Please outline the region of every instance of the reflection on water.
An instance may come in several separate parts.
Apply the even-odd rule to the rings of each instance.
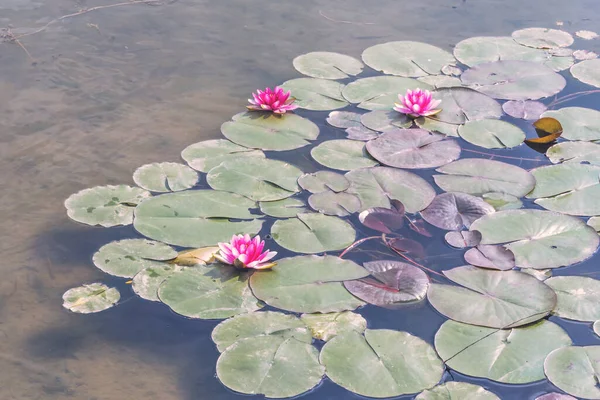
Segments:
[[[148,162],[178,160],[180,151],[192,142],[219,137],[219,125],[244,107],[249,93],[258,87],[270,86],[296,76],[290,61],[297,55],[315,50],[331,50],[357,56],[369,45],[394,40],[419,40],[447,49],[464,38],[480,35],[505,35],[521,27],[541,26],[550,27],[563,20],[566,30],[594,29],[600,13],[595,0],[529,0],[526,8],[518,0],[423,0],[418,2],[339,0],[310,0],[299,6],[294,2],[181,0],[165,5],[136,4],[102,9],[52,23],[46,30],[19,39],[32,58],[15,43],[0,44],[0,210],[4,226],[0,233],[0,399],[148,399],[175,400],[239,398],[225,389],[213,375],[218,354],[209,337],[215,322],[187,320],[171,313],[165,306],[133,298],[107,312],[88,316],[71,314],[61,308],[61,295],[67,288],[98,280],[117,285],[123,294],[130,292],[120,279],[113,281],[91,265],[91,254],[108,241],[135,235],[131,227],[106,229],[77,225],[68,220],[62,202],[73,192],[96,185],[131,183],[131,173],[139,166]],[[118,3],[107,0],[1,0],[0,5],[0,28],[9,28],[12,35],[30,34],[55,18],[93,7]],[[431,341],[441,318],[425,303],[395,314],[368,307],[361,311],[373,328],[402,329]],[[488,383],[454,374],[447,379],[460,379],[483,384],[505,398],[526,398],[550,388],[545,382],[518,388]],[[578,344],[598,344],[587,324],[557,321],[567,327]],[[356,397],[326,380],[318,391],[305,397],[313,399],[336,399]],[[430,259],[433,269],[459,265],[460,257]],[[598,41],[584,43],[586,49],[599,52]],[[570,268],[569,273],[582,272],[591,263]],[[434,240],[437,253],[446,252],[440,240]]]

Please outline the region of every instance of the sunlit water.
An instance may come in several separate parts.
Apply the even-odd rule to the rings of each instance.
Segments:
[[[209,337],[216,322],[188,320],[169,311],[166,306],[135,298],[121,279],[113,279],[92,266],[91,255],[104,244],[116,239],[137,236],[132,227],[106,229],[83,226],[68,220],[62,202],[73,192],[96,185],[131,183],[131,173],[140,165],[157,161],[178,161],[180,151],[193,142],[220,137],[219,126],[242,109],[251,90],[275,84],[297,76],[290,61],[297,55],[316,50],[336,51],[358,57],[365,47],[392,40],[420,40],[447,49],[466,37],[486,35],[504,36],[521,27],[553,27],[561,20],[566,30],[598,29],[600,10],[596,0],[503,0],[424,0],[411,2],[394,0],[230,1],[181,0],[163,5],[140,4],[106,8],[62,20],[43,31],[20,39],[32,58],[15,43],[0,44],[0,210],[3,222],[0,238],[0,399],[176,400],[241,398],[223,387],[214,375],[218,353]],[[55,18],[95,6],[119,3],[107,0],[0,0],[0,27],[11,27],[15,35],[33,32]],[[444,319],[425,303],[393,311],[368,306],[358,311],[366,317],[371,327],[405,330],[430,342]],[[95,315],[73,315],[60,306],[64,290],[94,280],[117,286],[122,293],[122,305]],[[443,378],[478,383],[505,399],[529,399],[553,389],[548,382],[516,386],[501,385],[451,372]],[[462,252],[446,247],[438,230],[430,240],[403,231],[421,242],[428,252],[427,266],[439,270],[462,265]],[[577,345],[600,344],[589,325],[551,318],[567,330]],[[305,399],[345,399],[358,397],[326,380]],[[277,154],[308,172],[315,170],[315,164],[305,158],[309,149]],[[598,261],[597,257],[582,264],[555,271],[555,275],[593,273]],[[520,149],[501,154],[543,159],[539,154],[522,145]],[[600,41],[578,41],[573,47],[600,52]],[[323,125],[320,140],[342,137],[341,131]],[[589,97],[568,104],[598,108],[600,97]],[[534,161],[515,162],[528,169],[542,164]],[[569,90],[584,89],[584,85],[570,82]],[[366,260],[369,254],[353,254],[355,261]],[[521,125],[532,136],[531,126]],[[430,171],[422,174],[430,180]]]

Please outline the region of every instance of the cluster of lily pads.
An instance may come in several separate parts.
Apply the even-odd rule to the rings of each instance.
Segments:
[[[131,224],[143,237],[107,243],[93,257],[94,264],[106,273],[131,280],[133,292],[145,299],[162,302],[183,317],[224,320],[211,333],[220,355],[216,368],[221,383],[237,392],[279,398],[297,396],[317,386],[326,377],[357,395],[380,398],[419,393],[415,399],[499,399],[495,394],[479,386],[461,382],[440,383],[446,369],[507,384],[524,384],[548,378],[561,391],[586,399],[600,399],[597,376],[600,360],[600,346],[573,346],[567,331],[547,319],[551,315],[577,321],[600,321],[600,280],[579,276],[552,276],[552,269],[572,265],[590,258],[599,246],[600,212],[600,111],[577,107],[551,108],[562,100],[549,101],[566,87],[567,68],[575,79],[600,89],[600,61],[590,52],[568,48],[575,41],[568,32],[534,27],[513,32],[512,37],[475,37],[460,42],[452,53],[424,43],[400,41],[371,46],[362,53],[362,61],[339,53],[313,52],[294,58],[294,67],[306,77],[289,80],[276,90],[256,93],[249,111],[235,115],[220,128],[225,138],[192,144],[181,153],[187,165],[167,162],[144,165],[133,173],[134,186],[101,186],[83,190],[65,200],[68,216],[81,223],[106,227]],[[407,332],[367,328],[368,322],[354,310],[367,305],[387,307],[426,300],[448,320],[439,327],[433,345]],[[536,119],[536,127],[554,125],[549,135],[532,141],[551,144],[546,153],[550,164],[530,170],[488,158],[461,158],[461,140],[490,150],[517,147],[526,140],[526,133],[514,123]],[[215,247],[235,235],[262,233],[291,254],[264,271],[242,268]],[[465,265],[437,272],[416,261],[412,251],[419,244],[401,236],[407,228],[427,237],[435,228],[449,231],[444,238],[450,246],[465,250]],[[88,313],[102,311],[119,303],[119,291],[98,282],[66,291],[63,305],[73,312]],[[401,93],[430,90],[441,111],[416,116],[394,104]],[[352,260],[354,250],[373,238],[391,249],[389,258],[377,256],[361,265]],[[328,111],[327,124],[345,131],[346,139],[321,138],[319,126],[302,115],[302,110]],[[312,145],[306,172],[296,166],[268,157]],[[438,188],[410,170],[435,169],[433,179]],[[360,78],[365,64],[381,74]],[[554,392],[538,399],[567,399],[572,397]],[[531,199],[538,208],[524,208],[523,198]]]

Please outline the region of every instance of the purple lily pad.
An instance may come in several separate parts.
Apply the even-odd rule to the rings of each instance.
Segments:
[[[418,242],[414,240],[405,238],[392,238],[387,241],[388,245],[397,251],[410,256],[414,258],[421,259],[425,257],[426,253],[424,247]]]
[[[433,236],[426,227],[423,219],[410,219],[409,217],[409,225],[410,229],[425,237],[431,237]]]
[[[344,284],[347,290],[360,299],[374,305],[383,306],[388,306],[395,303],[413,302],[421,300],[425,298],[429,284],[429,278],[421,269],[406,263],[395,261],[385,261],[377,261],[367,262],[362,265],[371,273],[372,278],[364,278],[359,280],[345,281]]]
[[[367,141],[375,139],[379,136],[379,133],[363,126],[356,127],[350,127],[345,130],[347,139],[361,141]]]
[[[461,151],[460,147],[456,141],[452,139],[447,139],[445,135],[434,133],[421,129],[399,129],[390,131],[384,133],[376,139],[369,141],[366,146],[367,150],[371,156],[383,164],[394,167],[399,168],[417,169],[438,167],[449,163],[459,158]]]
[[[446,233],[445,238],[446,242],[451,246],[457,248],[463,248],[477,246],[481,242],[482,236],[479,231],[454,231]]]
[[[390,200],[391,206],[390,208],[376,207],[365,210],[359,214],[359,220],[365,226],[383,233],[391,233],[399,229],[403,226],[404,222],[405,209],[403,204],[397,200]]]
[[[521,100],[511,100],[503,104],[502,107],[505,113],[513,117],[528,120],[536,120],[540,118],[541,114],[545,112],[547,109],[546,105],[538,101],[534,101],[528,100],[525,101]]]
[[[476,247],[469,249],[464,256],[466,262],[472,265],[490,269],[503,270],[503,271],[512,269],[515,265],[515,258],[512,251],[502,246],[494,245],[480,245]]]
[[[540,396],[535,399],[536,400],[578,400],[574,397],[566,394],[556,393],[558,392],[551,392],[553,393],[548,393]]]
[[[442,229],[451,230],[461,230],[463,226],[469,228],[472,222],[487,214],[493,213],[496,210],[490,205],[478,197],[462,193],[444,193],[435,197],[429,206],[421,212],[422,217],[432,225]]]

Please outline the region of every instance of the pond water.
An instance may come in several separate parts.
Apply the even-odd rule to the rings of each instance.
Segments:
[[[151,162],[180,161],[180,151],[191,143],[222,137],[218,127],[244,108],[249,94],[258,87],[271,86],[299,76],[291,64],[294,56],[317,50],[334,51],[357,57],[369,46],[395,40],[422,41],[450,51],[455,44],[472,36],[506,36],[523,27],[557,27],[557,21],[567,31],[597,30],[600,11],[595,0],[540,0],[526,2],[513,0],[424,0],[416,2],[339,0],[298,2],[181,0],[108,7],[51,22],[56,18],[93,7],[118,4],[104,0],[8,0],[0,3],[0,26],[5,36],[27,34],[17,43],[0,43],[0,164],[2,193],[0,200],[3,228],[0,232],[0,399],[89,399],[232,400],[242,397],[225,388],[215,376],[215,364],[219,354],[209,336],[217,321],[190,320],[173,313],[166,306],[137,298],[123,280],[108,276],[93,266],[91,256],[99,247],[114,240],[139,236],[131,226],[103,229],[77,224],[67,218],[63,202],[70,194],[95,185],[132,184],[131,175],[137,167]],[[370,328],[404,330],[431,343],[444,318],[425,302],[395,311],[369,306],[357,310],[368,320]],[[89,315],[73,314],[61,307],[63,293],[69,288],[97,280],[120,289],[123,303],[105,312]],[[451,249],[443,241],[444,231],[432,228],[433,238],[425,238],[405,228],[401,233],[425,246],[427,267],[440,271],[464,264],[461,251]],[[547,381],[526,385],[504,385],[450,371],[443,378],[482,385],[504,399],[531,399],[556,389]],[[576,345],[599,345],[590,324],[549,318],[566,329]],[[544,156],[523,145],[497,154],[538,160],[501,159],[528,169],[549,163]],[[359,397],[327,380],[302,398],[329,400]],[[306,148],[274,155],[309,172],[319,169]],[[301,110],[297,113],[320,123],[320,141],[344,137],[343,131],[324,124],[324,114]],[[582,263],[554,271],[554,275],[597,275],[597,256]],[[599,109],[600,94],[580,98],[565,105]],[[600,53],[600,40],[578,41],[575,46]],[[568,91],[587,90],[591,87],[569,78]],[[354,261],[367,261],[369,254],[351,253]],[[528,121],[520,125],[530,137],[535,134]],[[267,242],[283,256],[291,254],[271,241]],[[431,169],[420,174],[433,184]],[[461,141],[463,149],[483,150]],[[363,249],[387,251],[371,244]],[[470,152],[471,157],[490,157]]]

